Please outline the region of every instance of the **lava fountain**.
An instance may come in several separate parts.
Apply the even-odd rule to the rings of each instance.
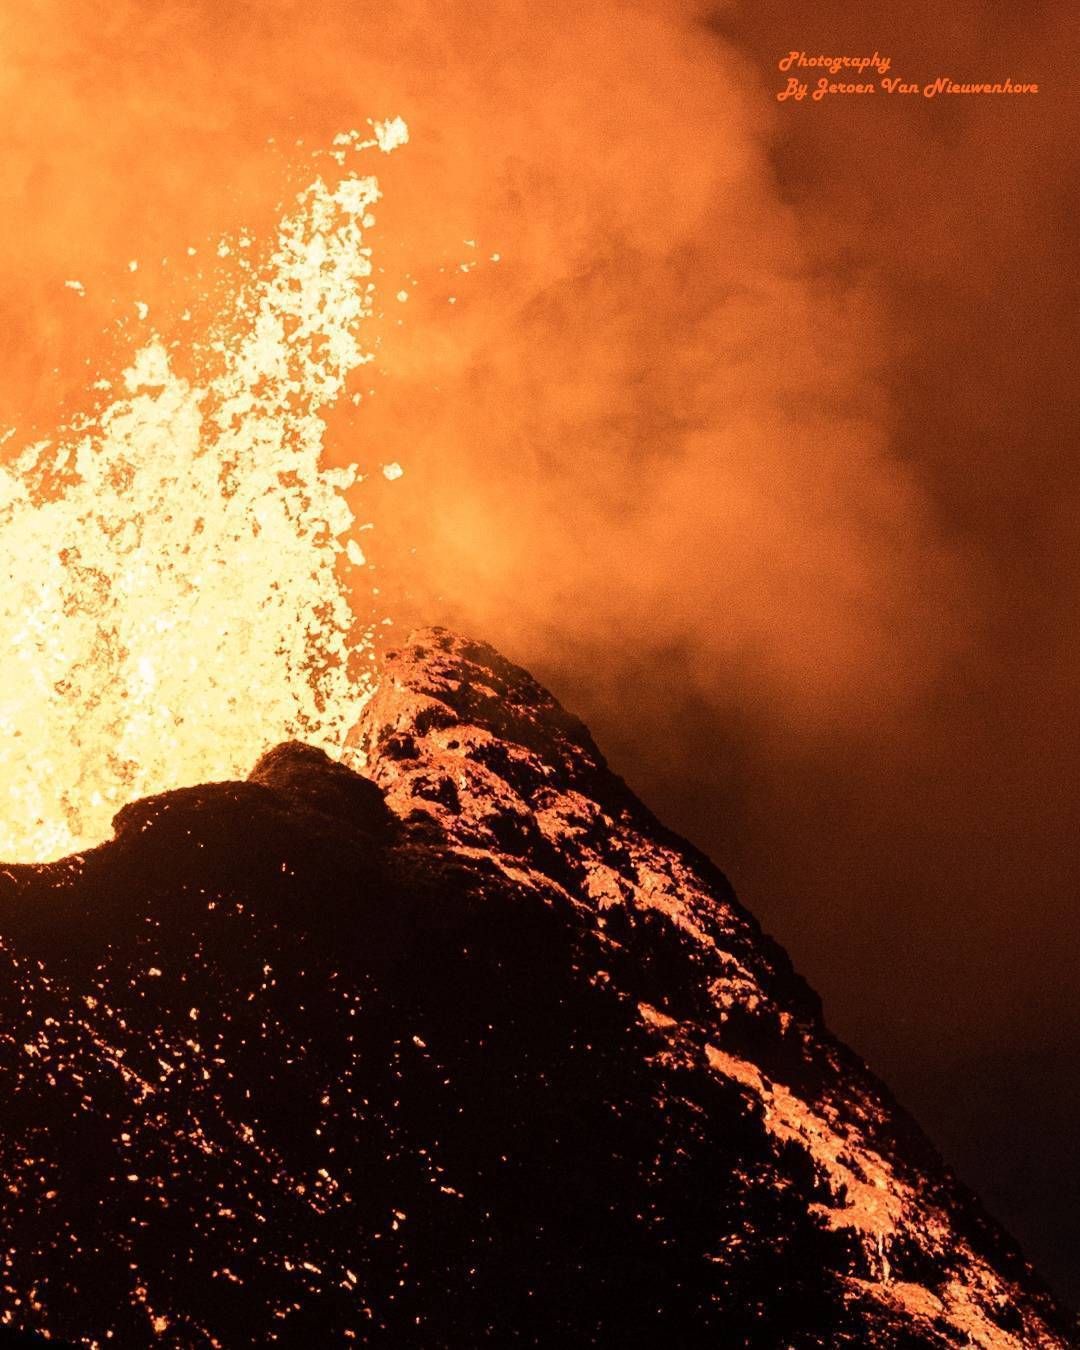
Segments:
[[[0,504],[5,582],[0,604],[0,859],[38,862],[78,851],[107,837],[116,808],[132,798],[189,783],[242,776],[263,747],[297,735],[337,755],[370,689],[371,625],[356,618],[347,597],[346,572],[365,565],[346,493],[358,479],[358,467],[324,467],[325,411],[345,393],[349,375],[374,358],[363,332],[376,300],[371,249],[365,242],[379,194],[377,179],[345,168],[356,153],[390,152],[409,138],[404,122],[397,119],[339,136],[323,158],[332,165],[300,192],[265,253],[238,257],[238,281],[211,325],[184,351],[185,374],[178,373],[177,350],[155,336],[135,353],[116,398],[0,466]]]

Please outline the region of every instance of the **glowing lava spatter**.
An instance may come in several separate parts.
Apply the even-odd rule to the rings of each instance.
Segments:
[[[320,414],[342,394],[349,373],[373,358],[361,337],[374,300],[371,253],[364,240],[379,193],[376,178],[341,172],[331,184],[320,176],[298,196],[296,210],[280,221],[270,254],[261,265],[241,263],[241,283],[211,334],[191,350],[192,379],[175,373],[165,344],[156,338],[139,350],[124,376],[125,392],[89,422],[27,449],[0,473],[0,521],[5,585],[0,600],[0,859],[41,861],[78,850],[109,836],[111,817],[124,801],[179,785],[244,776],[261,748],[294,735],[338,753],[370,689],[366,662],[371,634],[355,621],[341,579],[347,537],[355,519],[343,492],[357,480],[357,470],[320,468],[325,426]],[[408,138],[402,121],[376,124],[372,140],[353,132],[337,138],[329,158],[343,169],[346,150],[393,149]]]

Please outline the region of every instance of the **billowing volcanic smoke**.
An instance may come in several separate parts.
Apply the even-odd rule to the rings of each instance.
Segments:
[[[195,5],[156,14],[121,4],[104,33],[62,0],[33,33],[10,19],[15,113],[29,167],[13,210],[48,217],[41,237],[20,243],[35,278],[24,316],[34,360],[58,329],[60,370],[105,323],[117,350],[136,338],[132,308],[163,338],[129,367],[130,396],[100,419],[104,452],[78,459],[86,486],[21,519],[29,589],[10,593],[11,615],[27,613],[15,704],[57,710],[16,752],[18,816],[36,821],[31,852],[50,853],[88,837],[74,821],[97,792],[101,824],[118,798],[165,783],[146,746],[156,739],[174,782],[250,760],[255,697],[273,660],[297,668],[301,655],[278,651],[285,614],[301,649],[316,617],[324,626],[314,706],[299,709],[292,677],[263,709],[267,722],[320,732],[336,726],[337,643],[345,629],[327,552],[307,577],[301,551],[349,522],[326,520],[341,482],[320,476],[322,416],[329,417],[325,463],[402,460],[410,466],[409,493],[369,503],[389,612],[440,616],[530,648],[586,646],[605,667],[686,647],[685,678],[713,687],[717,663],[828,723],[900,700],[935,667],[951,633],[921,620],[926,601],[963,589],[914,477],[888,456],[888,404],[877,379],[885,352],[870,285],[819,273],[767,167],[763,107],[753,71],[695,19],[660,5],[585,4],[569,14],[523,6],[404,7]],[[363,406],[328,410],[346,367],[362,359],[342,321],[306,357],[309,394],[274,411],[289,373],[261,354],[263,316],[243,307],[210,344],[224,371],[174,373],[162,361],[201,296],[184,259],[188,241],[249,221],[257,241],[271,232],[283,160],[375,107],[399,107],[414,133],[407,169],[387,164],[379,254],[407,322],[381,321],[379,373]],[[273,513],[300,550],[287,554],[298,584],[283,601],[264,564],[280,547]],[[22,421],[74,396],[69,376],[24,390]],[[110,750],[73,774],[53,759],[76,730]],[[228,475],[219,521],[207,519],[193,475]],[[126,559],[131,549],[171,579],[158,593]],[[211,717],[206,684],[251,711]],[[228,634],[211,659],[177,632]],[[82,636],[63,640],[47,616],[67,606]],[[220,751],[186,753],[177,718]],[[356,238],[345,243],[350,276],[369,265]],[[164,260],[129,277],[119,267],[127,256]],[[277,479],[297,448],[306,466],[292,482]],[[269,314],[288,292],[288,261],[279,272]],[[9,383],[29,373],[14,353],[0,376]],[[154,537],[151,511],[186,547]],[[212,421],[213,455],[197,448]]]
[[[410,491],[377,512],[386,590],[430,620],[433,609],[486,633],[536,646],[547,629],[598,650],[665,650],[691,640],[705,677],[719,660],[767,681],[784,700],[832,718],[890,701],[932,670],[951,633],[921,620],[928,599],[956,598],[963,588],[915,477],[888,455],[889,405],[879,379],[888,354],[869,279],[822,270],[774,181],[766,154],[770,105],[752,68],[687,6],[598,2],[571,7],[291,4],[166,6],[148,20],[142,6],[116,5],[104,34],[67,0],[47,4],[60,66],[41,65],[42,35],[8,21],[23,52],[15,124],[34,146],[17,208],[49,215],[45,238],[22,245],[38,279],[26,322],[39,342],[71,319],[64,346],[115,311],[94,296],[118,293],[113,267],[130,256],[176,258],[185,243],[244,221],[265,230],[281,179],[265,141],[320,143],[379,108],[398,109],[414,133],[407,164],[387,166],[379,257],[389,271],[412,276],[403,329],[388,323],[375,394],[352,422],[343,411],[331,422],[330,453],[346,463],[357,440],[410,467]],[[164,268],[138,292],[161,326],[190,303],[182,278]],[[68,275],[87,281],[85,299],[62,292]],[[80,82],[66,83],[67,62],[79,64]],[[5,378],[28,373],[17,357]],[[49,126],[27,126],[28,107]],[[95,185],[113,175],[107,201]]]
[[[342,133],[327,158],[338,171],[331,186],[321,176],[301,192],[264,258],[247,237],[218,246],[219,257],[241,251],[225,311],[186,353],[191,377],[177,374],[160,339],[141,347],[123,377],[126,389],[93,418],[79,418],[58,442],[36,442],[0,473],[0,517],[9,564],[0,625],[7,661],[0,707],[0,858],[48,858],[106,837],[113,813],[127,800],[176,785],[242,775],[254,747],[294,734],[339,750],[368,690],[369,641],[358,627],[336,568],[364,565],[345,494],[358,470],[323,467],[324,409],[341,395],[349,375],[372,359],[361,338],[375,287],[364,232],[375,224],[376,179],[344,172],[345,159],[377,146],[388,153],[408,137],[399,120],[375,125],[373,139]]]

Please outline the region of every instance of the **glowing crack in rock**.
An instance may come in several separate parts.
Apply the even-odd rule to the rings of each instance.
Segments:
[[[99,414],[27,449],[0,470],[0,507],[5,583],[0,605],[0,859],[34,862],[73,852],[108,837],[114,811],[132,798],[184,784],[244,776],[260,749],[294,735],[337,753],[368,694],[370,634],[357,623],[345,594],[342,569],[365,561],[358,547],[345,550],[354,515],[343,493],[357,480],[356,468],[320,468],[325,428],[320,414],[341,394],[349,374],[372,359],[360,336],[373,304],[371,249],[364,242],[380,192],[375,178],[343,171],[335,183],[317,177],[297,198],[262,262],[238,260],[240,281],[215,326],[190,352],[191,376],[180,376],[163,341],[154,337],[136,354],[123,378],[123,392]],[[409,139],[403,121],[374,124],[375,139],[339,138],[353,150],[392,150]],[[343,166],[344,150],[327,156]]]

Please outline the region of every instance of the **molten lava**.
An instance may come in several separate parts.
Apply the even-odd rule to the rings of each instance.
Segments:
[[[324,411],[343,395],[349,375],[374,358],[362,335],[375,301],[371,250],[364,241],[380,194],[376,178],[345,169],[354,152],[391,151],[409,138],[402,120],[376,124],[369,139],[354,131],[337,137],[327,158],[336,171],[311,181],[282,220],[266,257],[258,257],[245,237],[236,248],[240,280],[215,322],[183,353],[190,375],[177,372],[177,353],[156,336],[139,350],[123,376],[123,390],[92,417],[77,418],[54,438],[31,444],[0,472],[0,520],[5,548],[5,584],[0,604],[0,638],[6,656],[0,683],[0,857],[14,861],[45,861],[107,838],[116,808],[135,797],[195,781],[242,776],[259,749],[296,734],[337,754],[369,690],[370,629],[356,619],[345,594],[346,570],[368,565],[351,534],[355,515],[344,494],[358,479],[358,467],[324,468]]]

